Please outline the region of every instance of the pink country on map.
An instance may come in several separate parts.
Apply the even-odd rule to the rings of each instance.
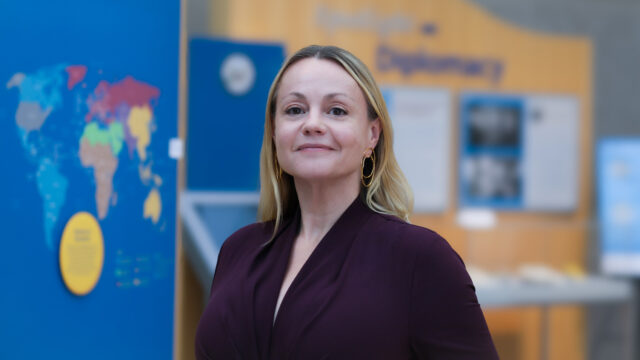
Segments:
[[[77,84],[84,80],[87,72],[87,67],[83,65],[70,65],[65,68],[68,75],[67,88],[68,90],[72,90],[75,86]]]

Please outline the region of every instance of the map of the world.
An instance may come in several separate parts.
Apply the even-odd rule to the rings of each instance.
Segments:
[[[60,220],[60,210],[66,201],[69,191],[69,175],[65,174],[63,166],[84,168],[88,181],[95,183],[95,211],[100,221],[108,216],[110,208],[119,201],[128,201],[118,197],[119,189],[114,186],[114,177],[121,162],[121,151],[125,153],[123,162],[134,163],[138,168],[139,181],[149,190],[143,203],[139,204],[140,216],[158,226],[162,210],[161,186],[163,182],[162,177],[153,172],[153,158],[148,149],[153,139],[154,121],[154,104],[161,93],[156,87],[127,76],[112,83],[102,80],[90,85],[85,81],[89,70],[85,65],[58,64],[39,69],[31,73],[16,72],[6,83],[7,89],[17,89],[19,96],[15,112],[16,133],[23,147],[25,158],[34,165],[34,172],[27,176],[35,182],[42,201],[44,239],[48,248],[53,248],[53,230]],[[64,112],[65,100],[71,112]],[[128,186],[126,182],[119,182],[120,187]],[[96,70],[98,77],[101,71]]]
[[[0,199],[0,281],[3,285],[0,306],[0,359],[169,359],[173,358],[176,255],[177,160],[169,156],[169,143],[178,137],[178,98],[180,47],[180,1],[143,0],[130,2],[68,0],[63,3],[38,0],[4,1],[0,7]],[[82,242],[86,229],[72,226],[79,215],[90,219],[100,233],[100,252],[86,252],[81,245],[75,248],[73,267],[76,278],[82,278],[87,264],[96,264],[96,278],[87,292],[78,292],[68,280],[64,271],[65,239]]]

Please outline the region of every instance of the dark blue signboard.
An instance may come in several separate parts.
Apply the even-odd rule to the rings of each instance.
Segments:
[[[285,54],[283,46],[276,44],[234,42],[216,39],[197,38],[190,41],[189,92],[189,114],[187,144],[187,187],[192,190],[245,191],[256,191],[259,187],[259,157],[264,125],[265,106],[270,85],[283,61]]]

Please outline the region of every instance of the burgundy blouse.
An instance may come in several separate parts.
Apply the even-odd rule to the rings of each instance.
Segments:
[[[221,249],[208,303],[198,325],[195,348],[197,359],[494,359],[498,358],[472,283],[461,259],[445,240],[433,231],[409,224],[395,217],[378,214],[369,209],[360,199],[356,199],[319,243],[291,284],[284,297],[274,323],[274,311],[294,240],[299,230],[299,214],[285,222],[272,242],[264,245],[272,236],[273,222],[252,224],[239,230],[227,239]]]

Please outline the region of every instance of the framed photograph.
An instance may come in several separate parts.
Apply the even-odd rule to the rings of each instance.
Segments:
[[[522,98],[506,96],[486,95],[470,95],[462,97],[460,112],[461,117],[460,166],[459,191],[461,205],[466,206],[521,209],[523,204],[523,181],[522,166],[524,115],[524,102]]]

